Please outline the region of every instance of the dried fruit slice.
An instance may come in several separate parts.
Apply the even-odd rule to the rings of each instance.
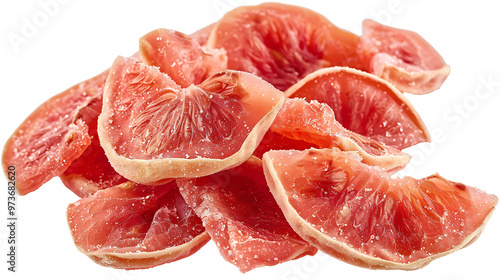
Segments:
[[[438,52],[424,39],[417,33],[410,31],[391,27],[383,25],[372,20],[366,19],[363,23],[363,30],[358,49],[361,61],[365,62],[365,68],[393,84],[402,91],[417,94],[423,94],[431,92],[439,88],[449,75],[450,68]]]
[[[425,125],[409,101],[401,92],[388,82],[376,76],[358,70],[342,67],[333,67],[319,70],[309,75],[288,89],[284,94],[289,97],[302,97],[308,100],[315,100],[329,105],[333,109],[336,120],[349,130],[371,138],[400,150],[425,141],[430,141],[429,134]]]
[[[227,69],[227,58],[225,50],[202,48],[199,43],[183,33],[166,29],[157,29],[143,36],[139,41],[141,58],[146,64],[159,67],[161,72],[165,73],[184,89],[192,84],[198,85],[211,75],[217,72]]]
[[[270,128],[270,130],[290,139],[305,141],[321,148],[331,148],[336,147],[343,151],[356,151],[362,156],[363,162],[372,165],[376,165],[387,171],[392,173],[401,169],[408,163],[411,157],[394,148],[386,146],[382,143],[369,138],[347,130],[338,123],[332,110],[328,105],[318,102],[314,100],[309,103],[302,99],[295,98],[286,100]]]
[[[204,245],[209,239],[201,221],[185,202],[179,193],[174,181],[167,184],[153,187],[139,185],[129,182],[103,190],[98,191],[93,195],[82,199],[70,205],[67,211],[68,221],[74,241],[78,249],[100,265],[124,269],[134,269],[147,268],[180,259],[188,256],[194,253]]]
[[[7,141],[4,147],[2,158],[3,170],[7,173],[8,166],[14,166],[20,171],[16,176],[16,187],[19,194],[24,195],[36,190],[43,184],[52,178],[62,174],[75,159],[79,157],[90,144],[91,140],[86,122],[87,114],[91,113],[90,107],[99,103],[102,96],[103,88],[108,72],[106,71],[96,76],[76,85],[51,98],[38,107],[16,130]]]
[[[276,3],[266,3],[255,6],[246,6],[237,8],[229,12],[217,22],[206,46],[213,48],[224,48],[227,52],[229,69],[245,71],[255,74],[274,85],[278,89],[285,90],[289,87],[308,74],[320,68],[331,66],[341,66],[360,67],[357,54],[358,36],[335,26],[327,19],[314,11],[301,7]]]
[[[134,59],[118,57],[113,65],[105,87],[103,107],[98,123],[99,138],[109,160],[116,171],[129,180],[145,184],[151,184],[167,178],[192,177],[205,176],[238,165],[250,157],[274,119],[284,100],[284,94],[263,80],[249,73],[226,71],[213,75],[198,86],[193,85],[183,89],[156,68],[148,66]]]
[[[427,264],[434,259],[455,251],[469,244],[481,233],[498,200],[496,196],[487,194],[475,188],[449,181],[437,175],[418,180],[410,177],[391,179],[390,175],[379,168],[363,164],[359,156],[352,152],[343,152],[337,149],[313,149],[304,151],[271,151],[263,155],[263,161],[267,181],[274,196],[292,227],[304,238],[323,251],[346,262],[364,267],[390,269],[417,269]]]
[[[314,255],[318,250],[310,245],[296,234],[287,222],[269,190],[263,173],[261,160],[252,156],[248,161],[235,168],[227,170],[205,177],[190,180],[184,179],[177,180],[180,192],[187,202],[201,218],[208,232],[224,258],[239,268],[242,273],[262,266],[271,266],[307,255]]]

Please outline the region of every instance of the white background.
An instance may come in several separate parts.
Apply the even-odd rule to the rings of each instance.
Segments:
[[[498,28],[500,24],[497,7],[491,5],[496,1],[470,1],[462,5],[455,1],[407,1],[403,0],[357,1],[285,1],[284,2],[306,6],[323,14],[338,26],[359,34],[363,18],[372,18],[384,23],[418,32],[438,50],[451,67],[451,74],[441,89],[425,96],[408,96],[434,136],[432,144],[422,144],[407,150],[415,157],[405,174],[421,177],[438,172],[446,178],[475,186],[500,197],[499,169],[500,107],[500,84]],[[117,55],[130,55],[138,49],[138,38],[151,30],[162,27],[190,33],[215,21],[232,6],[255,4],[262,1],[227,0],[181,1],[85,1],[68,0],[57,2],[57,9],[46,12],[40,3],[51,2],[47,0],[2,1],[0,5],[0,82],[1,87],[0,118],[0,140],[1,146],[27,115],[49,97],[108,68]],[[66,222],[65,211],[68,204],[77,200],[76,196],[66,189],[57,177],[36,191],[17,200],[18,229],[17,233],[18,251],[17,274],[7,272],[6,184],[0,193],[0,279],[37,279],[41,277],[62,277],[74,279],[112,280],[217,278],[222,279],[384,279],[440,279],[444,280],[485,279],[500,279],[500,213],[495,213],[480,238],[472,245],[449,256],[436,260],[425,268],[413,272],[395,271],[375,271],[354,267],[320,254],[272,267],[257,269],[246,274],[240,274],[236,267],[222,260],[211,242],[193,256],[174,263],[139,271],[120,271],[99,266],[82,254],[74,246]],[[28,21],[35,24],[36,30],[25,36],[21,33]],[[25,38],[21,44],[12,43],[10,39],[14,34]]]

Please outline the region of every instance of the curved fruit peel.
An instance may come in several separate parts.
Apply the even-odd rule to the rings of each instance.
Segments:
[[[379,212],[378,208],[369,208],[376,204],[391,210],[407,203],[417,203],[419,195],[416,188],[401,191],[401,196],[408,196],[411,202],[404,202],[397,196],[399,204],[392,204],[384,200],[391,195],[385,192],[381,201],[362,201],[360,207],[368,207],[364,209],[357,209],[355,213],[351,213],[348,204],[342,204],[332,199],[337,196],[345,199],[352,196],[341,191],[351,183],[356,187],[356,185],[370,182],[375,185],[365,185],[365,191],[371,191],[385,182],[376,184],[377,176],[389,178],[389,175],[376,175],[384,173],[380,169],[369,167],[361,163],[361,158],[355,153],[350,152],[344,153],[336,149],[327,149],[319,150],[313,149],[306,151],[271,151],[263,155],[263,162],[265,175],[271,191],[291,226],[303,238],[324,252],[348,263],[373,269],[392,269],[413,270],[423,267],[433,260],[456,251],[473,242],[482,231],[493,212],[498,200],[496,196],[486,194],[479,190],[446,180],[438,175],[434,175],[419,181],[423,189],[427,188],[427,194],[434,199],[437,204],[432,204],[432,201],[426,200],[422,208],[415,208],[414,211],[423,211],[421,215],[429,215],[424,218],[432,222],[425,226],[432,229],[435,217],[444,209],[424,210],[432,205],[439,207],[440,203],[456,203],[460,200],[467,204],[476,203],[465,209],[460,205],[461,213],[452,213],[451,209],[449,215],[466,215],[461,221],[462,230],[467,230],[467,236],[459,235],[461,239],[455,239],[458,231],[455,230],[457,225],[446,224],[453,228],[442,225],[443,229],[448,231],[448,235],[439,235],[436,239],[433,232],[429,232],[429,238],[435,238],[437,248],[447,248],[443,251],[424,253],[409,249],[408,261],[401,262],[395,259],[404,257],[383,246],[382,239],[391,238],[395,233],[388,232],[380,239],[369,238],[370,250],[381,250],[370,252],[364,252],[348,242],[346,238],[361,238],[365,235],[370,236],[370,232],[362,232],[346,227],[345,219],[357,219],[356,212],[363,211],[375,217]],[[284,185],[283,181],[287,182],[290,172],[298,173],[289,168],[296,166],[306,166],[312,170],[310,164],[310,157],[324,156],[328,158],[332,155],[340,155],[338,162],[345,162],[345,166],[332,166],[334,173],[327,173],[333,178],[319,177],[315,174],[306,173],[313,177],[298,178],[302,183],[296,182],[291,185]],[[328,211],[320,204],[316,210],[321,215],[327,215],[318,221],[326,219],[333,224],[320,226],[307,221],[313,219],[318,219],[309,215],[308,211],[297,209],[298,205],[307,206],[307,201],[317,199],[321,204],[321,198],[314,195],[319,192],[318,187],[333,196],[326,207],[330,207]],[[407,220],[405,214],[396,212],[393,221],[404,227],[411,227],[411,221]],[[350,176],[357,174],[356,168],[360,166],[365,170],[371,170],[371,175],[362,174],[358,176],[368,176],[368,178],[349,181]],[[297,204],[296,202],[292,205],[290,194],[287,190],[301,190],[302,194],[293,193],[293,201],[303,199],[304,203]],[[446,208],[444,216],[448,223],[452,222],[454,218],[446,218]],[[368,224],[362,224],[363,227],[373,227],[378,225]],[[446,194],[447,188],[458,194]],[[405,246],[394,241],[391,246]],[[379,220],[385,226],[391,221]],[[418,181],[413,178],[394,180],[401,180]],[[319,166],[314,172],[323,172]],[[340,174],[348,174],[346,178],[339,177]],[[396,185],[392,188],[405,188],[401,185]],[[434,182],[439,190],[435,194]],[[406,236],[407,240],[412,240],[413,236]],[[418,239],[413,241],[416,245],[420,244]],[[317,187],[312,184],[313,180],[318,183]],[[339,204],[347,207],[337,209]],[[409,234],[418,234],[410,229]],[[457,206],[447,205],[454,210]],[[367,223],[363,219],[358,223]],[[433,250],[424,246],[424,250]],[[350,203],[348,199],[343,203]],[[377,197],[375,193],[371,197]],[[363,195],[358,199],[364,199]],[[422,236],[428,236],[424,232]],[[301,163],[304,159],[306,163]],[[337,173],[340,169],[342,173]],[[395,190],[396,194],[400,190]],[[386,211],[382,207],[381,211]],[[392,217],[389,212],[388,217]],[[463,196],[460,192],[464,192]],[[440,245],[441,241],[444,245]]]
[[[188,257],[195,253],[209,241],[210,241],[210,237],[206,231],[196,237],[190,242],[177,246],[153,252],[130,253],[94,252],[88,252],[80,247],[76,246],[79,251],[88,256],[91,260],[100,265],[117,269],[135,270],[136,269],[145,269],[164,264],[169,263]]]

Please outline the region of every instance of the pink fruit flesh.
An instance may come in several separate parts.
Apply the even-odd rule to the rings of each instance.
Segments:
[[[280,99],[279,92],[262,91],[254,94],[248,93],[244,78],[249,75],[239,72],[222,72],[206,80],[198,86],[193,86],[183,89],[169,78],[156,69],[127,58],[119,58],[114,65],[115,80],[111,81],[108,89],[110,93],[108,102],[111,112],[108,121],[108,131],[118,154],[131,159],[184,158],[225,158],[237,152],[250,131],[264,115],[272,109]],[[154,131],[149,129],[158,125]],[[258,79],[251,78],[255,83]],[[139,97],[142,102],[137,102]]]

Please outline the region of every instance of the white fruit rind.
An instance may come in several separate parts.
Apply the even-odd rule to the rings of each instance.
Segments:
[[[166,249],[150,252],[139,252],[117,253],[113,253],[111,248],[107,248],[97,251],[89,252],[77,245],[77,249],[89,257],[95,262],[104,266],[122,269],[143,269],[175,261],[189,256],[195,252],[210,240],[209,234],[205,231],[198,235],[190,241],[181,245],[167,248]]]
[[[390,81],[402,91],[405,92],[417,95],[427,94],[439,88],[444,83],[450,72],[450,65],[445,65],[438,69],[410,72],[403,68],[386,63],[379,74],[381,78]]]

